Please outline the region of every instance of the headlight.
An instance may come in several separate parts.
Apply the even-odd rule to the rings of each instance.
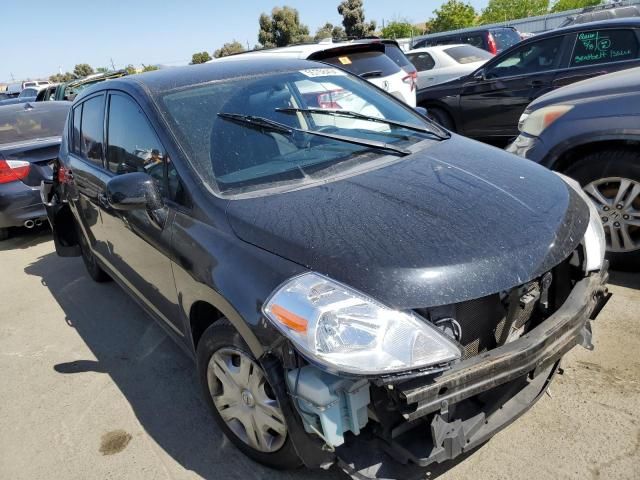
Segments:
[[[590,214],[589,223],[583,241],[585,253],[585,269],[587,272],[601,269],[604,262],[604,258],[606,253],[606,239],[599,212],[592,201],[583,190],[577,181],[557,172],[555,172],[572,188],[580,195],[587,204],[589,208]]]
[[[389,373],[449,363],[461,357],[461,351],[457,344],[444,335],[434,326],[415,315],[391,309],[346,286],[315,273],[308,273],[289,280],[274,293],[264,306],[263,313],[308,359],[335,371],[363,375]]]
[[[559,118],[574,108],[570,105],[553,105],[530,112],[526,112],[521,115],[519,122],[519,130],[532,136],[538,136],[550,125]]]

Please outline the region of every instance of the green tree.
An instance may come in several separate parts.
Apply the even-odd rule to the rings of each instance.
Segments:
[[[98,67],[94,70],[96,70],[96,73],[106,73],[110,70],[108,68],[104,67]]]
[[[212,60],[212,58],[208,52],[204,51],[202,52],[198,52],[193,54],[191,63],[192,65],[205,63],[211,60]]]
[[[73,80],[77,78],[74,74],[70,72],[67,72],[63,74],[60,73],[56,74],[50,76],[49,79],[51,82],[60,83],[65,83]]]
[[[125,71],[126,71],[128,75],[132,75],[137,73],[135,66],[131,64],[129,64],[125,67]]]
[[[80,78],[85,77],[94,73],[93,69],[90,65],[86,64],[78,64],[74,66],[73,74]]]
[[[283,7],[276,7],[272,10],[271,15],[265,14],[261,14],[259,20],[259,28],[258,41],[266,48],[279,47],[283,47],[291,44],[307,42],[311,40],[308,27],[300,22],[298,10],[285,6]]]
[[[234,40],[231,42],[226,43],[219,49],[215,50],[214,54],[214,58],[218,58],[223,57],[234,54],[240,53],[245,51],[244,47],[239,41]]]
[[[414,31],[414,27],[409,22],[405,21],[392,21],[385,26],[382,30],[382,38],[407,38],[412,36]]]
[[[363,5],[363,0],[343,0],[338,7],[338,12],[343,18],[343,25],[348,38],[361,38],[372,35],[376,29],[376,21],[365,22],[365,17]]]
[[[342,40],[346,38],[346,34],[344,29],[340,26],[334,26],[331,22],[326,22],[325,24],[317,29],[314,39],[316,42],[327,38],[331,38],[335,40]]]
[[[563,11],[583,8],[591,6],[599,5],[602,0],[556,0],[553,4],[551,11],[553,13],[561,12]]]
[[[477,15],[473,6],[460,0],[449,0],[441,5],[440,9],[434,10],[435,18],[427,22],[429,33],[434,33],[470,27],[474,25]]]
[[[142,64],[142,71],[145,72],[154,71],[159,70],[159,67],[156,65],[148,65]]]
[[[481,23],[485,24],[496,23],[517,19],[546,14],[549,9],[549,0],[490,0],[487,6],[482,12]]]

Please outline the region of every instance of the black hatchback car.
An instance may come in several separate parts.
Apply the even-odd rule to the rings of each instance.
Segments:
[[[113,278],[195,359],[204,395],[216,421],[234,444],[252,458],[273,467],[328,466],[340,458],[344,468],[359,470],[355,457],[379,464],[383,459],[423,466],[453,458],[480,445],[532,405],[547,386],[561,357],[578,343],[590,348],[590,324],[606,298],[603,230],[598,216],[578,185],[533,163],[456,135],[451,136],[394,97],[339,68],[316,62],[253,57],[149,73],[102,83],[83,91],[72,105],[53,182],[41,187],[59,255],[82,255],[90,276],[99,282]],[[332,97],[323,108],[313,103],[320,94]]]
[[[524,41],[495,57],[478,70],[467,76],[418,91],[417,104],[428,109],[432,118],[447,128],[476,139],[491,139],[505,142],[518,134],[518,121],[526,106],[536,98],[556,88],[599,75],[640,65],[640,19],[623,19],[573,26],[544,33]]]

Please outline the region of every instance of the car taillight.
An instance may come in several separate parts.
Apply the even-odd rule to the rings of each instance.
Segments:
[[[495,55],[498,53],[496,41],[491,33],[488,33],[488,39],[487,37],[488,43],[488,50],[491,54]]]
[[[406,84],[410,84],[411,85],[411,89],[412,91],[416,89],[417,85],[417,71],[413,71],[415,72],[408,73],[410,74],[403,78],[403,82]]]
[[[28,176],[30,169],[30,164],[28,161],[12,160],[0,160],[0,184],[4,184],[22,180]]]
[[[318,94],[317,101],[319,108],[328,109],[340,109],[342,108],[337,101],[343,96],[344,90],[341,89]]]
[[[60,165],[59,165],[57,169],[57,180],[59,184],[66,184],[71,183],[71,181],[73,177],[70,169],[68,169]]]

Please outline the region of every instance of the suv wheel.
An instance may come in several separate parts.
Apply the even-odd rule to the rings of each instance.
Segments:
[[[217,423],[231,441],[244,453],[251,458],[270,467],[282,469],[299,467],[301,463],[294,449],[288,433],[285,418],[280,406],[280,402],[270,385],[264,372],[257,360],[253,357],[241,336],[226,319],[221,319],[205,331],[197,346],[197,355],[199,376],[206,400]]]
[[[84,264],[89,275],[95,282],[102,283],[110,281],[111,277],[101,268],[95,256],[92,252],[86,239],[84,234],[80,230],[80,228],[76,225],[80,248]]]
[[[620,149],[595,152],[586,156],[567,169],[566,173],[579,181],[598,209],[604,227],[607,240],[607,255],[613,269],[636,271],[640,268],[640,155],[632,151]]]

